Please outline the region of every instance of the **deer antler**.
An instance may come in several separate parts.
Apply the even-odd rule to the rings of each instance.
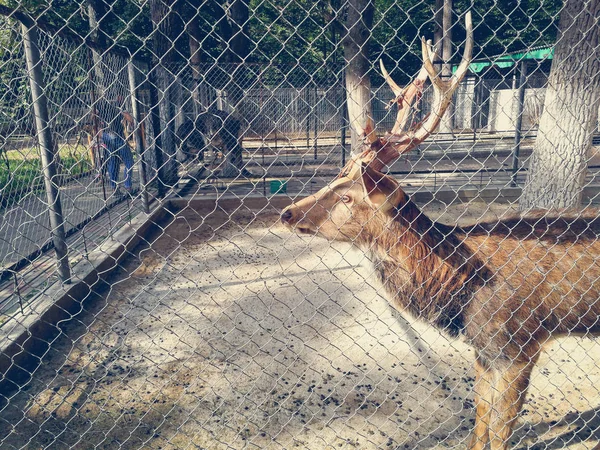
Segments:
[[[467,72],[471,59],[473,47],[473,38],[471,13],[467,12],[465,16],[466,34],[465,48],[462,60],[454,75],[449,80],[442,80],[433,65],[434,50],[430,42],[422,38],[423,65],[417,77],[404,89],[400,88],[392,79],[380,60],[380,65],[383,76],[396,96],[392,102],[398,102],[398,114],[393,129],[383,137],[367,141],[365,151],[354,157],[342,171],[340,176],[348,176],[354,178],[358,174],[361,164],[366,163],[372,168],[378,171],[397,160],[401,155],[415,148],[437,129],[444,114],[452,100],[452,96]],[[434,92],[431,112],[422,123],[418,124],[414,129],[405,130],[411,108],[416,98],[422,92],[423,86],[427,78],[431,81]]]
[[[415,100],[419,97],[423,90],[423,87],[429,75],[424,65],[415,79],[408,85],[404,88],[400,88],[391,77],[385,67],[382,60],[380,58],[380,68],[384,78],[396,96],[390,103],[389,107],[396,102],[398,106],[398,113],[395,124],[390,134],[397,134],[404,130],[409,117],[411,108]],[[427,43],[429,54],[432,59],[435,55],[434,50],[431,44],[431,40],[428,40]]]

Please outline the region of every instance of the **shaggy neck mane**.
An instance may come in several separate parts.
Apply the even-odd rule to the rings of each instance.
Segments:
[[[386,216],[382,213],[376,214],[366,227],[363,236],[371,238],[358,243],[361,247],[369,250],[373,257],[378,274],[387,291],[401,307],[453,335],[459,334],[463,328],[463,311],[472,294],[477,288],[490,279],[492,274],[480,258],[473,253],[464,242],[463,230],[431,221],[411,200],[404,199],[393,212],[394,217]]]

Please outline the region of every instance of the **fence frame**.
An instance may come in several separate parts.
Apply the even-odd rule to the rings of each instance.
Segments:
[[[40,150],[45,187],[48,204],[48,211],[54,248],[56,256],[59,276],[64,283],[70,283],[70,270],[68,256],[68,251],[65,239],[64,221],[57,177],[55,145],[53,141],[50,126],[44,80],[42,70],[37,31],[35,26],[29,26],[22,24],[21,26],[31,89],[32,100],[34,111],[38,142]]]

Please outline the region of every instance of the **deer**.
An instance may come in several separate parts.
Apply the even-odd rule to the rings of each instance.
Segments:
[[[350,161],[333,181],[321,190],[288,206],[281,212],[280,221],[295,233],[349,243],[367,254],[388,298],[394,306],[419,320],[426,322],[452,338],[461,338],[475,350],[475,423],[468,446],[468,450],[504,450],[509,448],[511,436],[528,388],[532,371],[546,343],[555,338],[568,335],[594,336],[600,334],[600,258],[600,220],[598,211],[588,209],[578,212],[566,210],[536,211],[466,226],[448,225],[433,221],[412,201],[392,176],[383,173],[384,167],[419,145],[436,129],[471,61],[473,38],[471,16],[467,12],[465,49],[458,69],[450,79],[442,80],[432,64],[434,48],[422,38],[423,67],[413,81],[403,89],[394,82],[381,61],[381,72],[396,96],[398,112],[392,131],[378,137],[371,122],[362,130],[364,150]],[[409,112],[428,78],[434,90],[431,112],[421,123],[407,127]]]

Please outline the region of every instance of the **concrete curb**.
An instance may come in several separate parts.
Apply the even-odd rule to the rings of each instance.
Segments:
[[[65,285],[57,281],[44,291],[37,300],[24,307],[23,319],[0,329],[0,391],[4,392],[25,382],[41,362],[41,358],[47,353],[52,343],[60,334],[59,324],[73,318],[84,310],[84,303],[96,297],[95,292],[104,286],[106,278],[137,245],[150,230],[162,221],[169,211],[170,203],[167,199],[150,214],[141,213],[115,233],[113,238],[91,252],[87,258],[77,263],[72,269],[72,284]]]

